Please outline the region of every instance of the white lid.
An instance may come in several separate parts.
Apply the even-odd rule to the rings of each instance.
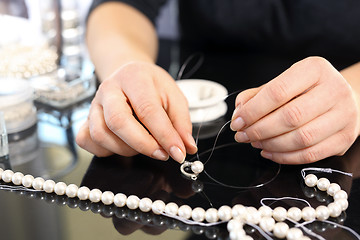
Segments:
[[[0,78],[0,109],[7,108],[7,107],[21,103],[33,98],[33,89],[27,81],[21,79],[7,78]]]

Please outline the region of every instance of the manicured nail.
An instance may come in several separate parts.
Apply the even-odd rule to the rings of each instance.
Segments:
[[[192,135],[193,134],[188,133],[188,141],[195,149],[196,147],[196,152],[197,150],[197,146],[195,141]]]
[[[271,160],[272,158],[272,153],[265,151],[261,151],[261,153],[260,153],[262,157],[266,158]]]
[[[170,154],[172,158],[176,161],[180,163],[183,163],[185,159],[185,155],[183,153],[178,147],[174,146],[173,145],[170,149]]]
[[[262,145],[261,142],[257,141],[256,142],[252,142],[251,145],[255,148],[262,149]]]
[[[231,130],[236,131],[237,131],[241,129],[245,126],[245,122],[244,121],[241,117],[237,117],[236,119],[231,122],[230,126]]]
[[[159,160],[164,160],[162,161],[168,160],[169,156],[165,151],[161,149],[158,149],[154,151],[152,155],[152,157]]]
[[[244,131],[239,131],[241,132],[237,132],[235,135],[235,140],[238,142],[245,142],[249,141],[249,139],[247,135]]]

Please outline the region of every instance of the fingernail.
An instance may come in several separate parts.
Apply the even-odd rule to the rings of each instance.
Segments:
[[[195,141],[192,135],[192,134],[189,133],[188,136],[188,140],[191,145],[195,148],[196,148],[197,151],[197,146]]]
[[[239,106],[237,107],[236,107],[232,115],[232,118],[231,119],[233,120],[236,114],[239,110]]]
[[[170,154],[172,158],[176,161],[180,163],[183,163],[185,159],[185,155],[183,153],[178,147],[174,146],[173,145],[170,149]]]
[[[237,131],[244,127],[245,125],[245,124],[244,120],[240,117],[237,118],[231,122],[230,126],[231,130],[236,131]]]
[[[251,145],[255,148],[261,149],[262,147],[262,146],[261,142],[257,141],[256,142],[252,142]]]
[[[265,151],[261,151],[261,153],[260,153],[262,157],[266,158],[271,160],[272,158],[272,153]]]
[[[249,139],[247,135],[244,131],[239,131],[241,132],[237,132],[235,135],[235,140],[238,142],[245,142],[249,141]]]
[[[165,151],[161,149],[158,149],[154,151],[152,155],[152,157],[159,160],[164,160],[162,161],[168,160],[169,156]]]

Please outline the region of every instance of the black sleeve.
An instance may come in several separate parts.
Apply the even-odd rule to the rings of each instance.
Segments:
[[[157,16],[161,7],[167,0],[93,0],[92,4],[89,11],[88,16],[89,16],[94,9],[103,3],[108,2],[122,2],[127,4],[135,8],[141,12],[150,19],[152,23],[154,23]]]

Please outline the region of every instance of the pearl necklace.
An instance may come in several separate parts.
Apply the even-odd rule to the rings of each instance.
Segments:
[[[273,209],[265,205],[261,206],[259,209],[249,206],[248,207],[238,204],[232,207],[224,205],[218,209],[212,208],[205,210],[201,207],[197,207],[193,209],[187,205],[178,206],[175,202],[166,203],[161,200],[157,200],[153,201],[149,198],[145,197],[141,199],[135,195],[126,196],[123,192],[115,194],[110,191],[103,192],[98,189],[90,189],[85,186],[79,187],[73,183],[68,185],[63,182],[56,183],[52,180],[45,180],[39,176],[35,178],[31,175],[25,175],[20,172],[14,172],[11,170],[4,170],[0,167],[0,179],[6,183],[12,183],[18,186],[22,185],[27,188],[31,188],[48,193],[54,193],[60,196],[65,195],[70,198],[77,198],[81,200],[89,200],[93,203],[102,203],[107,206],[113,204],[117,207],[127,207],[132,210],[138,209],[144,213],[152,211],[156,215],[163,214],[186,222],[191,220],[201,225],[204,220],[209,223],[228,222],[227,227],[231,240],[244,239],[252,239],[252,237],[247,235],[243,228],[244,224],[257,225],[265,232],[271,232],[276,237],[282,239],[295,240],[307,240],[311,238],[303,235],[303,232],[299,228],[295,227],[290,228],[284,221],[288,219],[294,222],[298,222],[302,219],[306,222],[310,222],[316,220],[323,221],[331,217],[339,217],[348,207],[347,193],[336,183],[332,183],[326,178],[322,178],[318,179],[314,174],[309,174],[303,177],[306,185],[311,188],[316,187],[321,191],[326,191],[328,195],[332,196],[334,201],[326,206],[320,205],[315,209],[310,206],[305,207],[301,209],[294,207],[287,209],[280,207]],[[183,163],[192,169],[193,173],[188,173],[190,177],[195,174],[196,178],[203,168],[200,161]],[[183,173],[183,165],[181,168]]]

